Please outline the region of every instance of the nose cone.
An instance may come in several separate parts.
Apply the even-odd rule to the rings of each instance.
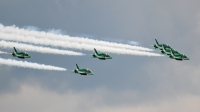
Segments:
[[[185,60],[190,60],[189,57],[188,57],[184,55],[183,58]]]
[[[187,57],[185,58],[183,59],[185,60],[191,60]]]
[[[94,75],[94,73],[92,71],[88,74],[93,75]]]
[[[109,56],[109,59],[112,59],[112,56]]]
[[[32,58],[29,54],[28,57],[28,58]]]

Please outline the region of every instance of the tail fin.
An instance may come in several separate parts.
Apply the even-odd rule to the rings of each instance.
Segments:
[[[79,69],[78,65],[76,64],[77,69]]]
[[[98,54],[97,50],[94,48],[95,53]]]
[[[17,52],[16,48],[14,46],[14,51]]]
[[[158,44],[159,44],[156,38],[155,40],[157,45]]]

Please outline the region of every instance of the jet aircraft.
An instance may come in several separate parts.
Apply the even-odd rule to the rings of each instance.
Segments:
[[[94,47],[95,54],[91,55],[94,57],[92,58],[97,58],[101,60],[112,59],[112,58],[109,54],[105,53],[98,53],[96,49]]]
[[[157,49],[161,50],[161,53],[163,54],[170,55],[168,56],[172,59],[179,60],[183,61],[181,60],[190,60],[187,56],[176,51],[170,46],[166,44],[159,44],[157,40],[155,38],[156,44],[154,44],[154,48]]]
[[[14,46],[14,52],[12,54],[13,57],[16,57],[24,59],[25,58],[31,58],[31,57],[28,53],[24,52],[18,52]]]
[[[180,60],[178,61],[186,60],[190,60],[187,56],[176,51],[172,50],[171,51],[171,55],[169,56],[171,59]]]
[[[94,75],[94,73],[90,70],[86,68],[79,68],[77,64],[76,65],[76,69],[72,71],[75,73],[79,73],[81,75]]]

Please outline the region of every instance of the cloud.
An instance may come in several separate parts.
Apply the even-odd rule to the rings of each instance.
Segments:
[[[10,25],[15,24],[18,26],[24,26],[24,24],[39,26],[46,29],[50,28],[63,29],[68,32],[72,32],[78,34],[89,34],[94,35],[100,39],[103,37],[113,37],[116,39],[136,40],[142,44],[148,46],[153,44],[155,37],[162,42],[167,43],[179,51],[189,56],[192,60],[181,62],[164,58],[152,57],[122,56],[114,55],[116,60],[103,61],[95,60],[90,60],[85,57],[69,57],[59,56],[59,60],[54,60],[54,56],[48,55],[47,58],[35,59],[35,61],[46,61],[46,63],[56,63],[61,66],[66,66],[69,68],[74,68],[74,63],[78,62],[84,66],[90,67],[98,74],[93,77],[82,77],[78,75],[71,75],[64,73],[58,76],[56,73],[42,72],[17,69],[9,73],[1,71],[1,80],[10,79],[14,77],[19,78],[19,83],[27,80],[22,77],[35,78],[34,84],[39,82],[39,87],[23,85],[20,93],[12,92],[8,94],[0,95],[1,103],[1,111],[26,111],[60,111],[81,112],[85,111],[97,112],[101,111],[112,112],[124,111],[147,112],[199,112],[198,104],[200,104],[199,91],[199,66],[199,35],[196,31],[198,26],[199,17],[196,17],[196,13],[199,12],[199,0],[194,0],[190,1],[186,0],[164,1],[127,1],[91,1],[83,2],[79,0],[75,0],[76,4],[72,5],[71,1],[58,0],[62,9],[58,12],[51,2],[42,1],[33,1],[16,3],[12,1],[0,4],[1,19],[3,24]],[[61,94],[54,88],[60,88],[62,91],[63,80],[73,83]],[[6,85],[7,80],[0,85],[6,88],[11,88]],[[106,91],[98,88],[99,86],[104,86],[108,88]],[[8,78],[2,75],[7,73],[12,75]],[[26,11],[23,6],[28,6]],[[10,10],[10,4],[14,7]],[[58,83],[54,84],[54,79]],[[48,73],[49,76],[43,75]],[[41,5],[45,2],[45,6]],[[29,75],[30,71],[33,75]]]
[[[48,91],[39,87],[38,85],[30,86],[31,85],[22,84],[19,92],[15,93],[1,94],[0,97],[0,102],[1,106],[0,111],[13,111],[28,112],[26,111],[33,112],[56,112],[54,111],[65,112],[67,111],[72,112],[123,112],[121,111],[130,112],[185,112],[199,112],[200,108],[198,104],[200,103],[200,98],[199,96],[191,95],[181,95],[179,96],[175,99],[169,99],[161,100],[160,103],[156,103],[153,101],[146,103],[145,102],[137,104],[132,103],[135,101],[129,101],[129,103],[125,103],[118,100],[115,103],[111,104],[106,103],[111,99],[106,99],[110,96],[115,97],[115,99],[120,99],[120,97],[130,97],[134,96],[134,93],[123,94],[125,92],[120,92],[121,94],[114,94],[106,89],[98,88],[96,90],[90,91],[80,92],[76,92],[72,90],[68,90],[68,92],[61,94],[56,93],[52,91]]]

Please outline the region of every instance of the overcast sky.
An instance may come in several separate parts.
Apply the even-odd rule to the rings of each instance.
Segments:
[[[166,57],[155,57],[122,55],[110,54],[115,58],[105,61],[94,59],[90,56],[93,52],[69,49],[87,54],[86,56],[72,56],[54,55],[28,52],[34,57],[26,61],[40,63],[62,67],[68,69],[68,71],[53,71],[37,70],[25,68],[12,67],[4,65],[0,65],[0,111],[5,112],[68,112],[156,112],[200,112],[200,62],[199,60],[200,54],[199,50],[200,46],[200,13],[199,0],[170,0],[166,1],[150,0],[87,0],[52,0],[0,0],[0,23],[6,26],[14,25],[21,28],[29,26],[34,26],[40,31],[47,31],[53,29],[61,30],[63,34],[74,36],[81,36],[103,40],[108,39],[114,41],[123,40],[123,42],[132,41],[140,42],[140,46],[151,48],[154,43],[155,37],[161,43],[165,43],[170,45],[177,50],[189,56],[191,60],[187,61],[178,61],[172,60]],[[71,73],[77,62],[81,68],[89,68],[96,74],[93,76],[83,76]],[[14,58],[5,54],[0,54],[0,57],[8,59]],[[14,50],[9,50],[1,49],[1,51],[11,52]],[[159,53],[158,50],[153,52]]]

